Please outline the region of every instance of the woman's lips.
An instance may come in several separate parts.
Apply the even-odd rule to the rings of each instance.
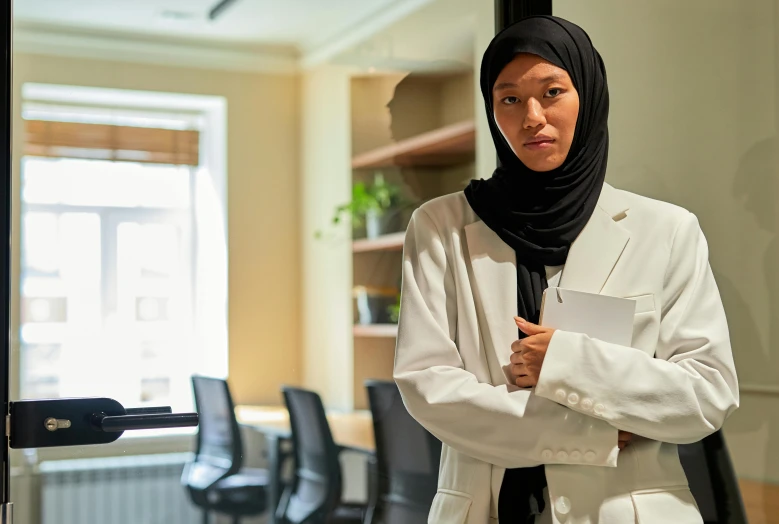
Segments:
[[[554,139],[541,139],[539,140],[535,140],[524,144],[524,147],[533,150],[540,150],[548,148],[554,143]]]

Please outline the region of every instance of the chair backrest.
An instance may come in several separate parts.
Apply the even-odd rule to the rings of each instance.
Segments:
[[[736,475],[721,431],[717,431],[699,442],[678,446],[680,460],[687,476],[691,491],[699,507],[705,524],[747,524],[747,519]]]
[[[290,522],[306,522],[311,516],[318,515],[323,519],[330,515],[340,503],[342,487],[342,474],[339,459],[339,448],[334,442],[320,396],[315,392],[292,387],[283,387],[282,391],[289,413],[296,468],[295,481],[292,494],[286,510],[285,519]]]
[[[193,490],[203,490],[218,480],[235,473],[242,467],[242,444],[239,426],[235,416],[234,405],[226,380],[200,376],[193,376],[192,381],[195,403],[200,420],[196,443],[196,451],[194,460],[187,468],[182,478],[183,483]]]
[[[376,456],[378,475],[378,489],[377,514],[382,522],[389,524],[425,522],[436,491],[441,451],[441,443],[408,414],[396,384],[393,382],[370,380],[365,383],[372,415],[376,444]]]

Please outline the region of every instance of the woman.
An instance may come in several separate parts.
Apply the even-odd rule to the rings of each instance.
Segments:
[[[485,53],[481,71],[481,88],[500,165],[489,180],[473,181],[465,191],[430,201],[414,213],[405,240],[402,298],[395,376],[410,413],[444,443],[438,490],[429,521],[438,524],[526,523],[689,523],[702,522],[677,455],[676,444],[695,442],[719,429],[738,404],[738,390],[724,311],[708,262],[707,244],[694,215],[680,208],[621,191],[604,183],[608,148],[608,93],[603,62],[583,29],[556,17],[528,17],[497,35]],[[582,334],[538,327],[542,292],[548,285],[636,300],[632,347],[605,343]]]

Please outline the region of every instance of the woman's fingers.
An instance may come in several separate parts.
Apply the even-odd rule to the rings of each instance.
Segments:
[[[533,387],[537,385],[537,381],[535,378],[525,375],[516,378],[515,382],[518,387],[523,388],[529,388]]]
[[[526,367],[524,363],[520,363],[518,364],[514,364],[510,367],[511,371],[511,373],[515,376],[520,376],[527,375],[527,371]]]
[[[520,317],[514,317],[515,322],[518,328],[525,334],[530,336],[545,332],[549,328],[547,328],[531,323]]]
[[[624,449],[628,445],[632,439],[632,434],[628,432],[622,431],[620,430],[618,433],[618,446],[620,450]]]

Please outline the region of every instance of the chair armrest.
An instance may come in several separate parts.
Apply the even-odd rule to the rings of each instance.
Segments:
[[[374,454],[367,458],[368,492],[368,496],[366,512],[363,524],[374,524],[378,516],[377,514],[380,494],[380,484],[378,462]]]
[[[281,498],[277,507],[275,511],[275,521],[280,524],[285,524],[288,522],[286,518],[286,514],[293,490],[293,486],[289,486],[282,492]]]

